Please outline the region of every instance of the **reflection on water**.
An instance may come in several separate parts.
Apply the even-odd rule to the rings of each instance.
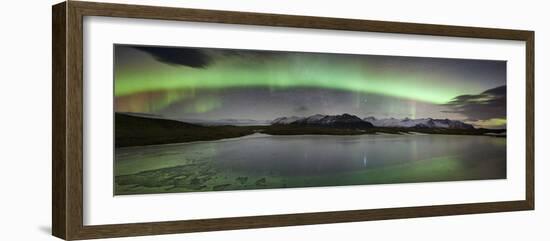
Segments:
[[[282,136],[254,135],[248,137],[227,140],[142,147],[122,148],[116,150],[115,173],[117,183],[116,194],[199,191],[318,186],[437,181],[493,179],[506,178],[506,139],[482,136],[424,135],[372,135],[350,136],[324,136],[316,135]]]

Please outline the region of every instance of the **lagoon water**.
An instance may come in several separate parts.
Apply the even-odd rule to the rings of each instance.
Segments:
[[[279,136],[257,134],[245,137],[215,141],[136,147],[115,149],[115,194],[205,191],[326,186],[444,181],[499,179],[506,178],[506,138],[485,136],[439,135],[373,135],[339,136],[311,135]]]

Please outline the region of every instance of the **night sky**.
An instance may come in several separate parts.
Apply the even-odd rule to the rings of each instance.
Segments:
[[[159,115],[169,118],[212,121],[226,119],[272,120],[284,116],[307,116],[315,114],[353,114],[362,118],[372,116],[379,118],[446,118],[465,121],[478,127],[503,128],[506,123],[506,61],[500,61],[362,55],[218,49],[115,45],[115,112],[133,112]]]

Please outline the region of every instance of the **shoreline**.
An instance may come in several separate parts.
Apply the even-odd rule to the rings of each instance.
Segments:
[[[166,146],[185,145],[190,144],[213,143],[242,140],[245,139],[267,137],[287,137],[291,136],[295,137],[302,136],[306,137],[317,136],[333,137],[356,136],[370,135],[375,136],[391,136],[395,137],[400,136],[425,136],[436,135],[459,136],[482,136],[495,138],[507,138],[507,135],[501,135],[489,133],[477,134],[472,134],[432,133],[428,133],[416,132],[412,131],[410,132],[389,133],[383,132],[365,132],[357,134],[352,134],[348,135],[342,134],[341,135],[337,134],[269,134],[260,132],[256,132],[251,134],[237,137],[226,138],[209,140],[203,140],[183,142],[179,142],[160,144],[142,145],[130,146],[118,147],[114,146],[114,150],[124,150],[136,148],[149,147]]]

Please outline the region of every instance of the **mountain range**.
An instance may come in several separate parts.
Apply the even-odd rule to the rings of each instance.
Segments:
[[[424,118],[420,119],[397,119],[393,118],[383,119],[377,119],[373,117],[369,117],[362,119],[352,114],[330,115],[314,115],[306,117],[281,117],[263,125],[245,125],[244,122],[256,122],[252,120],[246,120],[224,119],[224,123],[243,123],[243,125],[209,124],[203,122],[197,123],[184,122],[180,120],[166,119],[161,116],[136,113],[115,113],[115,147],[122,147],[178,143],[198,141],[208,141],[240,137],[258,133],[272,135],[352,135],[375,134],[379,133],[398,134],[414,132],[433,134],[468,135],[486,135],[502,137],[506,137],[506,129],[495,130],[491,129],[475,128],[471,125],[456,120]]]
[[[413,128],[436,129],[454,129],[463,130],[476,129],[473,125],[456,120],[445,119],[423,118],[414,119],[408,118],[399,119],[397,118],[384,118],[378,119],[372,116],[361,119],[360,117],[346,113],[339,115],[327,115],[317,114],[305,117],[300,117],[294,116],[277,118],[272,121],[266,121],[247,119],[229,119],[211,120],[189,119],[178,119],[166,118],[162,116],[142,113],[119,113],[124,115],[154,119],[163,119],[172,120],[206,126],[219,126],[223,125],[242,126],[249,126],[278,125],[329,127],[346,128],[368,128],[377,127],[400,128]]]
[[[356,116],[348,114],[336,115],[323,115],[317,114],[311,116],[302,118],[294,117],[286,117],[278,118],[271,122],[272,125],[297,125],[312,126],[335,127],[358,128],[370,128],[374,127],[371,123],[367,122]]]
[[[375,127],[390,127],[413,128],[431,128],[454,129],[474,129],[474,126],[457,120],[441,119],[426,118],[412,119],[408,118],[400,119],[393,118],[377,119],[374,117],[367,117],[362,120],[372,123]]]
[[[415,119],[406,118],[402,119],[391,118],[383,119],[377,119],[374,117],[369,117],[362,119],[354,115],[349,114],[335,115],[325,115],[317,114],[306,117],[298,117],[294,116],[290,117],[281,117],[276,119],[271,122],[272,125],[294,125],[315,126],[338,127],[359,128],[382,127],[409,128],[429,128],[452,129],[475,129],[472,125],[456,120],[427,118]]]

